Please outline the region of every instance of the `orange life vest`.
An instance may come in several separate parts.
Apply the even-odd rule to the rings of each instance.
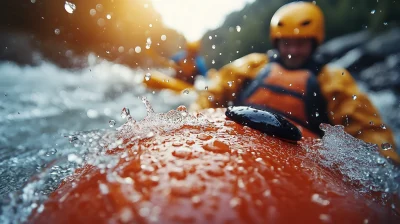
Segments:
[[[244,90],[240,95],[238,104],[250,106],[261,109],[265,109],[282,115],[315,133],[321,135],[322,133],[319,127],[320,123],[329,123],[326,111],[326,102],[321,93],[316,75],[312,71],[307,69],[295,70],[290,70],[286,69],[277,62],[270,62],[260,72],[257,76]]]

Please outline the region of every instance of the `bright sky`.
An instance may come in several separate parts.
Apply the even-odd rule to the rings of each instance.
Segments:
[[[161,14],[164,23],[168,26],[181,32],[189,41],[194,41],[200,39],[204,33],[208,30],[216,28],[223,23],[226,16],[232,12],[242,9],[248,2],[252,2],[255,0],[152,0],[155,9]]]

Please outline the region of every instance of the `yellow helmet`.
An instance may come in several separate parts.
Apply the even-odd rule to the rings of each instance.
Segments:
[[[199,51],[201,46],[201,42],[199,41],[196,41],[192,42],[188,42],[186,46],[186,50],[190,52],[197,52]]]
[[[325,36],[324,23],[324,16],[322,11],[319,7],[312,3],[308,2],[294,2],[285,5],[278,9],[271,19],[270,30],[270,37],[273,43],[280,38],[314,38],[320,45],[323,41]]]

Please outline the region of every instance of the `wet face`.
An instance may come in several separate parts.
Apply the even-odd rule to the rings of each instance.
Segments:
[[[301,67],[305,64],[312,54],[313,52],[313,40],[311,39],[296,39],[282,38],[284,39],[279,39],[277,42],[277,48],[280,54],[281,59],[283,63],[287,68],[292,69],[296,69]]]

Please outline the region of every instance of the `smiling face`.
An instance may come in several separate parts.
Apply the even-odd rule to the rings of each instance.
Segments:
[[[301,67],[308,61],[311,56],[313,52],[314,47],[314,43],[313,39],[307,38],[283,38],[277,40],[277,48],[280,53],[281,61],[283,62],[284,66],[290,69],[297,69]]]

